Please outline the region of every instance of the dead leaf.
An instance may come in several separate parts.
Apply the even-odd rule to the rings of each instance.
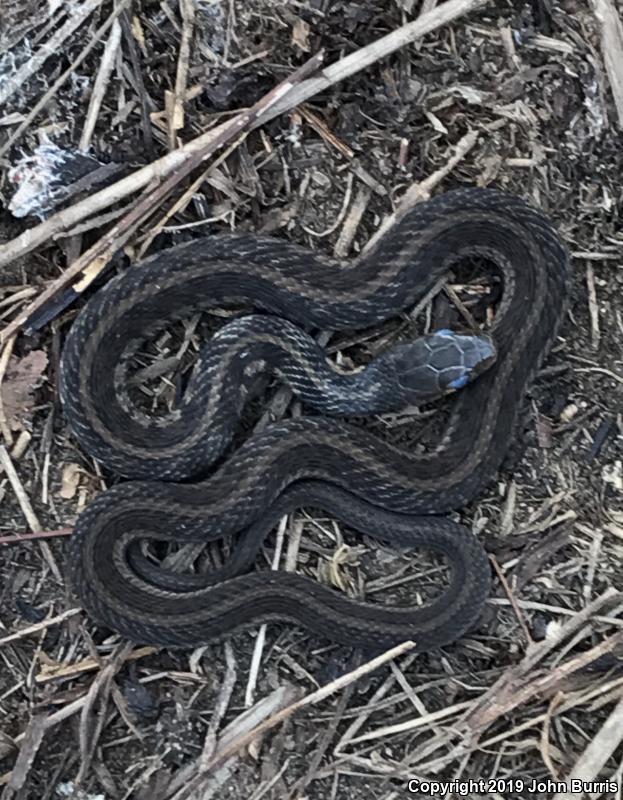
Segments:
[[[70,461],[63,466],[61,484],[61,488],[58,493],[61,498],[71,500],[75,495],[80,482],[81,473],[81,469],[79,465]]]
[[[23,358],[11,358],[4,379],[0,388],[4,411],[9,428],[15,432],[26,428],[28,421],[28,416],[34,405],[33,392],[41,382],[48,363],[48,357],[44,351],[33,351]]]
[[[309,24],[300,18],[297,18],[292,29],[292,43],[303,51],[310,52],[309,37],[311,29]]]

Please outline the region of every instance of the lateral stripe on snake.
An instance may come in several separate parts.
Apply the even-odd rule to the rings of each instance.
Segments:
[[[102,622],[138,640],[191,646],[242,625],[278,618],[301,623],[341,642],[381,645],[412,637],[423,647],[448,642],[460,635],[479,615],[488,581],[485,556],[468,533],[447,520],[418,516],[443,514],[467,504],[492,480],[505,455],[527,385],[552,344],[565,309],[570,277],[566,251],[545,217],[519,199],[493,190],[470,189],[451,192],[413,208],[368,254],[344,266],[283,241],[244,234],[210,237],[165,251],[116,278],[94,296],[72,325],[62,358],[61,395],[70,424],[86,450],[116,472],[140,480],[122,484],[100,495],[79,519],[70,552],[73,583],[87,610]],[[498,352],[497,363],[456,396],[443,438],[433,451],[422,456],[405,452],[343,422],[317,417],[283,421],[250,438],[208,478],[197,483],[174,483],[196,474],[212,464],[204,446],[207,417],[194,406],[162,428],[150,427],[132,417],[119,400],[112,380],[126,347],[177,316],[207,307],[252,307],[289,319],[303,327],[341,330],[371,326],[413,305],[457,260],[474,255],[486,256],[498,267],[504,290],[490,331]],[[360,531],[373,534],[379,515],[385,515],[380,538],[392,541],[389,520],[404,534],[399,543],[436,545],[431,530],[439,530],[438,549],[446,552],[455,572],[449,591],[429,611],[361,605],[299,576],[261,573],[233,577],[202,588],[166,588],[146,581],[133,544],[144,536],[182,541],[202,541],[241,531],[243,548],[267,533],[275,511],[315,501]],[[193,391],[201,398],[201,367]]]

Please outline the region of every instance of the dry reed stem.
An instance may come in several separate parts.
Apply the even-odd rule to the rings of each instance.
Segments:
[[[155,179],[163,179],[190,162],[200,162],[224,133],[231,125],[230,121],[193,140],[186,145],[86,199],[54,215],[44,222],[32,228],[0,247],[0,267],[31,251],[73,227],[79,222],[146,186]],[[321,77],[306,80],[290,89],[250,124],[251,129],[258,126],[383,58],[429,33],[487,4],[488,0],[448,0],[448,2],[324,69]],[[31,315],[82,271],[94,258],[90,256],[74,263],[7,327],[0,334],[0,341],[5,341],[7,337],[20,328]],[[197,160],[197,153],[204,154]]]

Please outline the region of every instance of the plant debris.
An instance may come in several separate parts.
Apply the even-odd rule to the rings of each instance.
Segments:
[[[19,431],[30,425],[30,416],[35,404],[35,391],[43,381],[48,363],[47,353],[41,350],[35,350],[20,358],[12,357],[9,362],[8,367],[1,386],[1,399],[5,417],[10,430]]]

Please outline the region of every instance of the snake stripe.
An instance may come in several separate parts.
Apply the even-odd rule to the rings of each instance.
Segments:
[[[67,337],[61,364],[61,397],[70,426],[85,449],[113,471],[134,479],[99,495],[80,517],[69,549],[73,583],[86,609],[97,619],[135,639],[181,646],[195,644],[252,622],[280,618],[353,644],[382,644],[413,637],[424,647],[451,641],[479,616],[488,583],[486,561],[475,539],[462,528],[437,516],[462,507],[485,489],[501,466],[514,430],[520,404],[534,374],[553,343],[566,308],[570,279],[567,251],[545,217],[518,198],[494,190],[466,189],[448,193],[413,208],[366,255],[344,265],[281,240],[247,234],[216,235],[164,251],[117,277],[95,295],[77,317]],[[440,444],[426,455],[406,451],[342,421],[317,416],[285,420],[251,437],[213,469],[228,447],[237,418],[244,367],[229,370],[237,344],[218,365],[200,358],[184,408],[158,426],[134,414],[110,376],[123,380],[123,358],[141,339],[182,315],[209,308],[252,308],[288,320],[305,329],[345,330],[372,326],[410,307],[462,258],[476,256],[488,258],[502,281],[502,293],[490,331],[497,353],[496,363],[456,395]],[[389,515],[411,544],[435,547],[434,529],[455,573],[447,593],[427,612],[359,604],[297,576],[275,574],[228,575],[219,582],[202,585],[203,577],[173,578],[141,561],[136,542],[143,538],[208,541],[233,533],[242,537],[233,562],[249,566],[256,545],[274,525],[276,511],[315,503],[362,532],[375,533],[381,515]],[[285,337],[264,333],[263,356],[278,362],[286,352],[296,360],[305,349],[292,331]],[[291,378],[305,386],[312,402],[319,395],[305,378],[306,368],[297,367]],[[464,581],[467,595],[457,593],[458,581]],[[210,439],[214,424],[224,435]],[[386,525],[380,539],[392,539]]]

